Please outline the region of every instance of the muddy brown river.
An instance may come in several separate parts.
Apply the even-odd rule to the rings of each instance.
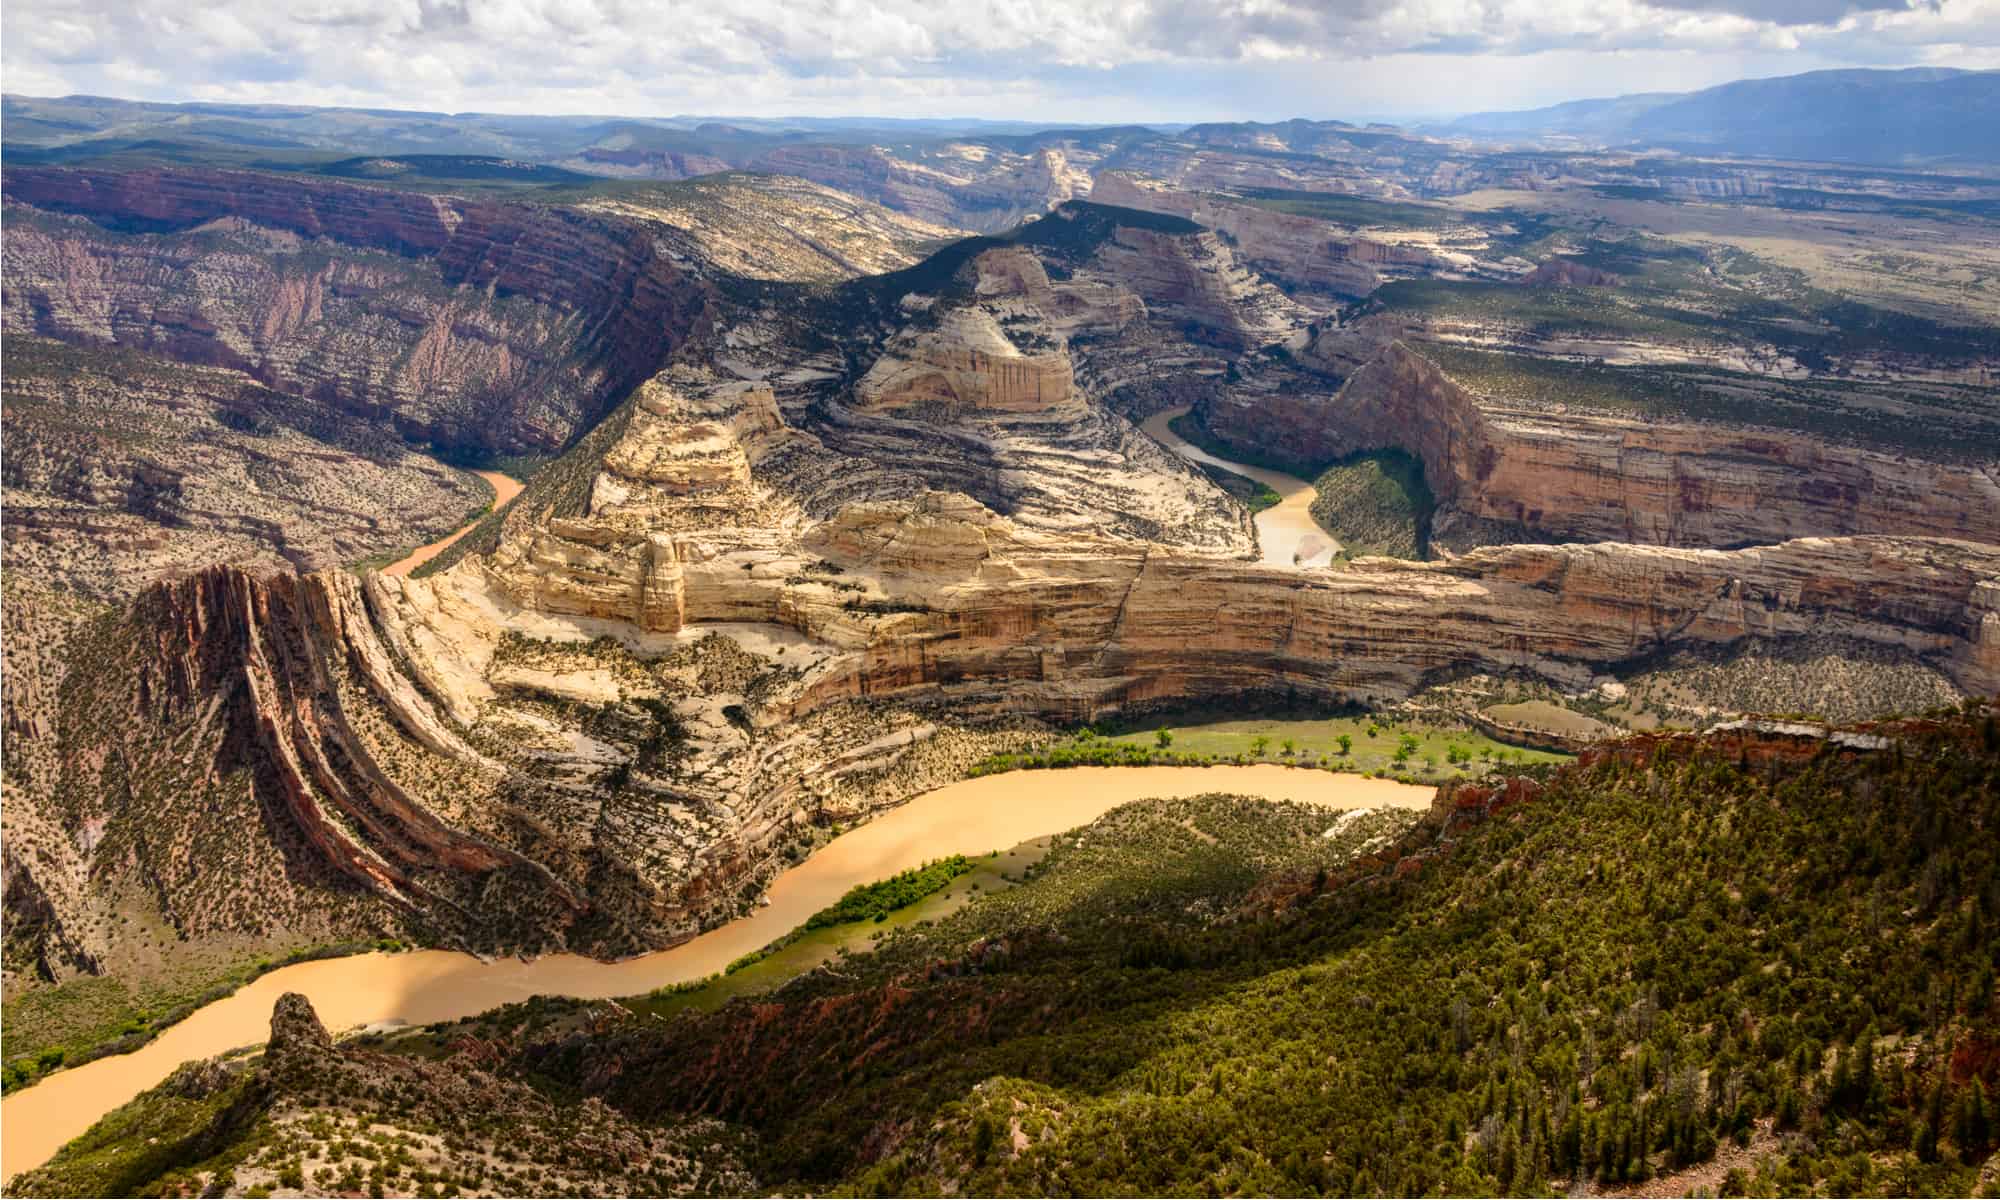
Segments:
[[[1127,800],[1220,791],[1348,809],[1362,807],[1426,807],[1435,789],[1341,773],[1266,764],[1250,766],[1081,768],[1014,772],[967,780],[924,794],[837,838],[772,883],[767,906],[671,949],[613,963],[572,955],[490,961],[451,951],[375,953],[298,964],[269,973],[228,997],[203,1007],[140,1050],[67,1069],[6,1098],[0,1108],[0,1179],[35,1167],[105,1114],[165,1079],[180,1063],[263,1042],[275,998],[289,990],[307,995],[328,1028],[338,1031],[382,1022],[420,1024],[455,1019],[544,993],[595,999],[639,994],[669,983],[701,978],[788,932],[851,888],[952,853],[980,854],[1087,823]]]
[[[1280,496],[1280,503],[1254,515],[1262,563],[1287,567],[1326,565],[1342,546],[1312,518],[1310,507],[1317,494],[1311,483],[1291,475],[1217,457],[1182,439],[1169,428],[1170,421],[1190,411],[1185,406],[1157,412],[1140,426],[1143,431],[1183,457],[1222,468],[1268,486]]]
[[[435,557],[467,533],[478,522],[477,518],[441,539],[419,548],[407,557],[385,568],[382,573],[393,576],[404,576]],[[504,506],[523,490],[524,485],[511,477],[495,471],[477,470],[471,472],[489,483],[496,493],[491,509],[496,511]]]

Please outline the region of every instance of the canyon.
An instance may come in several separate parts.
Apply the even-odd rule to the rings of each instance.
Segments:
[[[150,351],[173,360],[240,370],[268,388],[307,397],[328,412],[383,425],[405,439],[500,452],[550,451],[590,425],[698,327],[709,302],[706,291],[686,276],[662,230],[563,210],[463,201],[411,192],[237,172],[171,170],[123,172],[9,168],[2,189],[10,207],[5,252],[7,327],[83,345]]]
[[[1422,459],[1428,484],[1440,503],[1432,538],[1455,549],[1505,540],[1614,541],[1672,546],[1725,547],[1760,544],[1796,537],[1898,532],[2000,543],[2000,479],[1991,463],[1941,463],[1774,430],[1616,417],[1483,402],[1408,343],[1328,334],[1314,344],[1314,351],[1341,355],[1359,341],[1368,356],[1330,393],[1237,394],[1210,398],[1199,409],[1202,424],[1225,444],[1303,464],[1331,462],[1373,449],[1400,448]]]
[[[957,140],[916,150],[796,144],[757,161],[795,173],[449,192],[270,169],[9,165],[6,194],[6,815],[9,996],[143,974],[187,945],[232,962],[386,938],[477,954],[623,958],[689,943],[753,910],[776,881],[857,825],[1078,725],[1257,698],[1396,713],[1486,678],[1584,702],[1665,665],[1836,644],[1953,699],[2000,692],[2000,482],[1978,329],[1828,306],[1759,263],[1543,211],[1474,209],[1445,197],[1474,183],[1553,184],[1540,165],[1307,125],[1053,135],[1001,148]],[[1407,559],[1360,555],[1341,529],[1314,526],[1309,481],[1331,466],[1385,451],[1408,455],[1435,504]],[[1553,385],[1611,313],[1648,358],[1603,386]],[[1798,314],[1688,335],[1694,307],[1731,313],[1762,271]],[[1270,518],[1249,513],[1227,474],[1288,493]],[[1907,329],[1934,363],[1884,352],[1885,328]],[[518,495],[490,493],[472,469],[526,476]],[[1699,373],[1699,382],[1641,405],[1628,392]]]

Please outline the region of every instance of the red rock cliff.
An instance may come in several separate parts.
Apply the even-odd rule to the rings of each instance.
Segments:
[[[1275,451],[1300,462],[1328,462],[1360,451],[1396,447],[1418,456],[1439,506],[1433,537],[1442,544],[1461,546],[1496,540],[1626,541],[1650,545],[1720,547],[1773,543],[1796,537],[1887,533],[1967,539],[2000,546],[2000,483],[1990,467],[1940,464],[1828,442],[1796,433],[1718,425],[1634,421],[1609,416],[1512,410],[1483,404],[1420,354],[1398,342],[1388,344],[1351,374],[1337,392],[1211,398],[1200,412],[1207,427],[1230,443]]]
[[[710,304],[708,286],[677,263],[659,233],[600,215],[245,172],[160,169],[130,172],[28,167],[6,169],[5,326],[81,343],[116,343],[187,361],[242,369],[273,388],[308,396],[352,417],[389,421],[405,437],[510,451],[553,449],[590,424],[703,324]]]

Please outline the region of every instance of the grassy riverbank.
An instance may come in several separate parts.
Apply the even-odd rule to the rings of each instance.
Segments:
[[[975,776],[1011,770],[1093,766],[1248,764],[1262,762],[1388,777],[1419,784],[1480,775],[1497,767],[1569,761],[1566,755],[1508,745],[1475,731],[1396,721],[1377,715],[1330,716],[1285,714],[1232,716],[1193,713],[1131,728],[1085,729],[1022,752],[992,756],[973,767]]]
[[[11,1093],[51,1073],[109,1055],[134,1051],[203,1006],[225,997],[270,971],[297,963],[372,951],[403,949],[401,942],[382,940],[309,946],[274,953],[228,956],[185,962],[174,971],[151,974],[87,976],[23,990],[5,1000],[0,1022],[5,1031],[5,1057],[0,1066],[0,1091]]]

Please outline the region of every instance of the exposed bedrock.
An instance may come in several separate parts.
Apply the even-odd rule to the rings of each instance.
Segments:
[[[1610,667],[1673,648],[1831,632],[1925,656],[1973,693],[2000,688],[2000,547],[1916,538],[1805,539],[1740,552],[1613,545],[1491,547],[1440,565],[1365,558],[1345,572],[1286,571],[1103,539],[1050,537],[1025,531],[963,496],[934,492],[916,500],[853,506],[806,533],[794,561],[832,564],[839,574],[826,578],[694,539],[678,551],[678,609],[684,621],[759,620],[782,624],[846,650],[805,678],[804,696],[902,696],[919,689],[961,706],[1085,717],[1132,702],[1291,686],[1321,695],[1380,700],[1405,696],[1435,673],[1463,668],[1528,671],[1575,686]],[[639,583],[650,548],[632,545],[622,618],[636,621],[643,605],[662,608]],[[517,598],[536,593],[514,580]]]
[[[986,153],[983,148],[948,147],[938,156],[916,161],[900,159],[884,148],[819,145],[785,146],[755,160],[755,169],[802,177],[940,225],[991,233],[1007,229],[1089,189],[1089,173],[1058,146],[1046,146],[1023,152]]]
[[[301,836],[320,864],[330,866],[365,891],[406,906],[460,900],[466,883],[507,869],[523,868],[528,882],[562,907],[581,908],[575,893],[514,853],[446,823],[389,776],[355,731],[339,693],[343,677],[356,682],[439,749],[479,757],[435,724],[404,678],[396,674],[365,610],[359,579],[345,572],[259,576],[219,566],[159,586],[142,598],[132,623],[144,639],[136,662],[135,705],[161,725],[172,726],[207,708],[221,721],[219,770],[248,769],[269,779],[270,816]]]
[[[166,169],[126,172],[29,167],[6,169],[5,327],[85,344],[117,343],[189,362],[242,369],[269,387],[306,396],[339,413],[391,424],[408,438],[501,451],[547,451],[589,425],[709,319],[711,294],[663,239],[672,233],[597,214],[240,172]]]
[[[224,567],[156,587],[73,657],[51,736],[81,747],[56,782],[10,797],[10,823],[29,817],[66,833],[83,887],[20,899],[54,931],[90,929],[136,861],[168,921],[191,936],[283,926],[332,938],[390,929],[470,947],[623,953],[672,943],[731,913],[795,853],[809,824],[852,819],[953,778],[999,742],[962,724],[980,716],[1085,719],[1126,706],[1289,687],[1310,696],[1386,699],[1404,696],[1438,671],[1523,669],[1577,687],[1614,665],[1674,648],[1829,632],[1922,656],[1970,692],[2000,690],[2000,548],[1913,538],[1808,539],[1739,552],[1606,545],[1494,547],[1443,565],[1364,559],[1345,572],[1279,570],[1112,539],[1035,534],[957,494],[855,505],[796,534],[654,533],[592,513],[425,580],[327,573],[262,577]],[[116,928],[71,945],[46,937],[48,957],[116,956]],[[703,474],[708,497],[741,487]]]
[[[1369,294],[1383,281],[1377,267],[1423,268],[1434,265],[1433,256],[1422,250],[1340,233],[1325,221],[1227,201],[1226,197],[1144,184],[1120,172],[1102,172],[1096,177],[1090,196],[1094,202],[1181,216],[1226,236],[1239,258],[1269,276],[1339,296],[1360,297]]]
[[[1622,541],[1663,546],[1728,547],[1772,543],[1798,537],[1883,533],[1955,538],[2000,545],[2000,482],[1992,466],[1944,464],[1824,441],[1794,433],[1738,426],[1640,421],[1596,414],[1534,411],[1485,405],[1410,347],[1392,341],[1362,363],[1335,392],[1305,389],[1258,395],[1239,390],[1209,395],[1198,407],[1203,423],[1224,441],[1293,462],[1302,470],[1365,450],[1399,447],[1421,458],[1438,506],[1432,541],[1452,549],[1501,540]]]
[[[934,328],[901,337],[871,368],[857,386],[857,406],[864,411],[879,412],[932,404],[954,414],[977,412],[1001,414],[1080,414],[1085,401],[1074,389],[1074,376],[1068,353],[1059,347],[1040,352],[1023,352],[1008,337],[994,313],[977,307],[960,307],[944,313]]]

